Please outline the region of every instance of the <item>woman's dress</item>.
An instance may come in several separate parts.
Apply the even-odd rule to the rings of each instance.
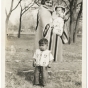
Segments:
[[[38,43],[40,39],[44,37],[43,34],[44,30],[46,25],[51,23],[52,19],[51,13],[49,9],[42,5],[39,7],[38,15],[37,28],[35,35],[35,41],[34,50],[38,49],[39,48],[39,44]],[[49,37],[50,33],[49,35],[50,31],[50,30],[49,30],[45,38],[47,38],[49,42],[50,36]]]

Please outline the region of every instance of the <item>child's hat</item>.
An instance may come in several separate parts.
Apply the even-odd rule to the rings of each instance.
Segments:
[[[63,8],[64,10],[65,13],[65,7],[62,5],[55,5],[55,8]]]

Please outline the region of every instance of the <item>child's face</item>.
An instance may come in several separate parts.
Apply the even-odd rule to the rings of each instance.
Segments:
[[[56,13],[58,15],[62,14],[63,12],[62,8],[57,8]]]
[[[40,44],[39,47],[40,50],[43,51],[47,49],[48,45],[46,44]]]

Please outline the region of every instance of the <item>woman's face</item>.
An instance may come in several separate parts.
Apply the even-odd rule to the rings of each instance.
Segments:
[[[53,1],[51,0],[47,0],[46,2],[45,0],[45,5],[51,7],[52,7],[52,5]]]

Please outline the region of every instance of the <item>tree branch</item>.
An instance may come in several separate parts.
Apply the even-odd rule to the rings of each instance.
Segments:
[[[82,12],[82,1],[81,3],[80,10],[79,11],[76,22],[75,30],[76,30],[77,24]]]
[[[32,5],[28,7],[25,11],[22,12],[22,15],[30,8],[35,4],[33,2]]]
[[[30,5],[24,7],[22,10],[22,11],[26,9],[27,8],[29,8],[32,3],[28,4]]]
[[[14,0],[12,0],[11,3],[11,5],[10,10],[8,15],[10,15],[12,10]]]
[[[39,6],[41,5],[35,1],[33,2]]]
[[[20,0],[18,3],[11,11],[15,10],[18,6],[22,0]]]
[[[68,11],[64,14],[66,15],[70,13],[70,11]]]
[[[37,3],[36,3],[39,7],[41,5]]]
[[[6,17],[7,15],[7,10],[5,9]]]
[[[68,0],[69,2],[70,4],[70,0]]]
[[[79,3],[75,6],[78,7],[78,5],[82,4],[82,2]]]
[[[67,5],[66,1],[62,0],[65,4],[70,11],[70,9],[68,5]]]

